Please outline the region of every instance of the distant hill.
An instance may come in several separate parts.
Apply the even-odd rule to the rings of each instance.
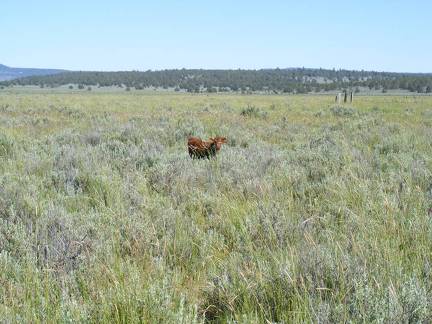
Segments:
[[[15,68],[0,64],[0,81],[12,80],[14,79],[31,76],[36,76],[51,75],[63,72],[65,72],[65,70],[52,69],[45,69],[23,68]]]
[[[113,86],[138,89],[151,88],[162,88],[180,90],[191,92],[226,92],[230,91],[241,92],[306,93],[313,92],[342,90],[349,89],[356,91],[367,88],[384,92],[393,89],[399,89],[422,93],[432,93],[432,74],[410,73],[399,73],[326,69],[297,68],[277,69],[245,70],[221,70],[183,69],[152,71],[130,71],[108,72],[84,71],[66,71],[59,74],[57,69],[49,75],[37,75],[1,82],[0,86],[23,85],[49,86],[53,87],[71,84],[79,85],[79,89],[83,89],[87,86],[97,86],[104,87]]]

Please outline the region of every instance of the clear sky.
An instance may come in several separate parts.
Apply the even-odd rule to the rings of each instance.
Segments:
[[[76,0],[0,0],[0,64],[16,67],[62,68],[76,70],[137,70],[179,68],[237,68],[312,67],[357,69],[408,72],[432,72],[432,0],[411,0],[313,1],[309,0],[289,1],[253,1],[233,0],[203,1]]]

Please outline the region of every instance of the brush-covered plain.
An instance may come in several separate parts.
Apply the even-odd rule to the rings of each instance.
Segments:
[[[0,319],[10,322],[198,323],[208,321],[245,323],[290,322],[430,322],[432,317],[432,97],[357,97],[352,105],[335,106],[330,96],[265,96],[114,93],[33,94],[19,93],[0,93]],[[226,136],[228,140],[215,160],[191,160],[187,153],[186,138],[190,134],[206,138],[217,135]]]

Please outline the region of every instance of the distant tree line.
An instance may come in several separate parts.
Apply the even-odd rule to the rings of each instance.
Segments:
[[[385,91],[392,89],[402,89],[420,93],[432,93],[432,74],[398,73],[381,72],[319,69],[292,68],[290,69],[233,70],[213,70],[185,69],[156,71],[98,72],[67,72],[45,76],[32,76],[8,81],[0,82],[0,86],[21,85],[31,85],[53,87],[71,84],[77,84],[79,89],[91,86],[105,87],[110,86],[123,87],[127,89],[161,88],[187,91],[192,92],[219,92],[230,91],[253,92],[260,91],[282,93],[304,93],[326,91],[341,90],[349,88],[359,91],[359,87]]]

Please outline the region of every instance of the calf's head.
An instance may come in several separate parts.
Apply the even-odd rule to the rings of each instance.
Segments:
[[[226,137],[218,136],[217,137],[211,138],[210,137],[210,141],[216,144],[216,149],[218,152],[221,148],[222,144],[228,143],[227,142],[227,141]]]

